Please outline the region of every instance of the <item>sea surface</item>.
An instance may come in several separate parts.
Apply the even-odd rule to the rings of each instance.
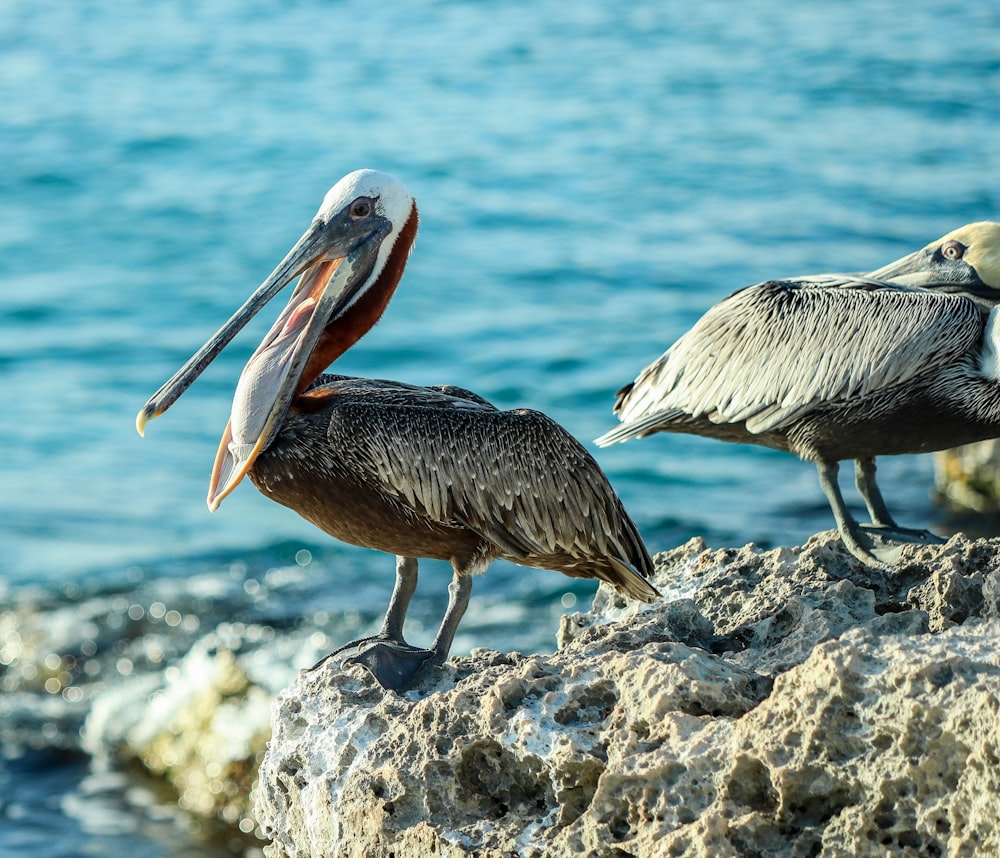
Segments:
[[[381,323],[335,366],[340,373],[469,387],[500,406],[542,409],[587,443],[612,425],[612,395],[716,302],[744,284],[791,274],[872,270],[969,221],[1000,218],[1000,4],[920,0],[631,2],[410,2],[214,0],[128,4],[7,0],[0,6],[0,660],[0,855],[133,857],[237,855],[249,847],[179,807],[170,792],[116,764],[91,717],[102,697],[170,669],[208,637],[254,633],[263,651],[289,640],[331,648],[377,623],[393,585],[393,558],[337,544],[245,483],[212,515],[203,500],[238,371],[279,309],[264,312],[165,416],[137,436],[134,416],[146,399],[242,302],[306,228],[328,187],[349,170],[371,166],[402,176],[421,206],[421,231],[401,286]],[[800,544],[833,521],[812,467],[787,454],[682,436],[661,436],[595,452],[654,552],[702,535],[713,546]],[[586,608],[595,585],[498,563],[479,581],[454,649],[552,650],[559,614]],[[933,460],[925,455],[881,461],[882,488],[900,521],[948,532],[961,525],[932,502]],[[411,638],[426,643],[443,611],[449,569],[424,563]],[[268,676],[277,690],[303,665],[283,649]]]

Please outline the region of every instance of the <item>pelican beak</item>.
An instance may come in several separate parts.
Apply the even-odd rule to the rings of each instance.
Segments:
[[[891,282],[905,286],[962,294],[993,303],[997,302],[997,290],[992,288],[982,279],[976,266],[964,258],[952,259],[944,257],[940,251],[941,242],[937,242],[901,258],[867,275],[872,279]]]
[[[238,484],[249,470],[258,454],[266,448],[281,424],[299,388],[306,365],[327,325],[341,313],[356,292],[356,287],[366,279],[378,246],[378,241],[367,241],[344,259],[319,261],[305,271],[280,316],[246,364],[237,383],[230,419],[223,437],[213,468],[207,500],[210,510],[215,511],[223,500]]]
[[[874,280],[889,281],[908,286],[923,287],[942,280],[942,274],[935,262],[932,248],[925,248],[907,255],[867,275]]]
[[[155,393],[137,415],[136,426],[141,436],[148,421],[164,413],[183,393],[247,323],[295,276],[302,275],[282,313],[251,357],[239,378],[232,408],[232,413],[213,470],[207,503],[213,512],[244,476],[259,453],[267,446],[293,399],[309,358],[326,326],[349,306],[373,269],[379,248],[392,226],[383,217],[370,220],[361,234],[344,227],[343,221],[327,222],[317,218],[279,265],[224,326]]]

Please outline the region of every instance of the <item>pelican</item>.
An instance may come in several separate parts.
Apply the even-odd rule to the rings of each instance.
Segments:
[[[926,452],[1000,436],[1000,339],[995,306],[1000,297],[1000,223],[981,222],[963,226],[924,248],[866,276],[826,275],[769,281],[744,288],[709,309],[700,320],[630,384],[619,390],[614,410],[622,423],[596,440],[600,447],[663,431],[691,433],[739,443],[751,443],[791,452],[814,464],[845,546],[864,563],[880,566],[897,556],[903,542],[940,542],[929,532],[899,527],[890,514],[876,483],[876,456]],[[855,461],[856,485],[871,518],[871,525],[860,525],[847,508],[838,484],[839,460]]]
[[[659,595],[648,579],[654,568],[639,533],[597,463],[571,435],[544,414],[526,409],[501,411],[476,394],[454,386],[419,387],[397,382],[320,374],[376,324],[400,281],[418,226],[417,204],[399,179],[384,173],[365,169],[347,175],[328,191],[310,227],[239,311],[148,401],[137,417],[137,430],[167,410],[257,311],[297,275],[301,275],[289,301],[242,372],[211,476],[207,502],[213,512],[246,474],[266,497],[290,508],[338,540],[397,555],[395,586],[379,634],[345,646],[385,689],[402,689],[425,667],[444,662],[470,598],[473,577],[496,558],[607,582],[625,595],[650,603]],[[417,583],[417,558],[449,560],[454,570],[444,618],[429,650],[408,645],[402,635],[406,612]]]

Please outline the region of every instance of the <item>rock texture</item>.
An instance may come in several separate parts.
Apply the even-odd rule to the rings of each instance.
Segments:
[[[381,691],[362,670],[332,664],[300,678],[277,699],[272,718],[273,737],[259,773],[255,810],[271,856],[620,856],[974,856],[1000,854],[1000,621],[1000,542],[954,537],[946,546],[913,547],[894,570],[866,569],[843,551],[834,533],[818,535],[801,549],[711,550],[699,539],[657,557],[657,582],[665,600],[649,608],[627,604],[602,588],[591,612],[564,618],[555,654],[528,656],[479,651],[436,670],[403,696]]]

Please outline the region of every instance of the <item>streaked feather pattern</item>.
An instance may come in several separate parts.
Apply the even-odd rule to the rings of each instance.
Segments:
[[[879,456],[936,451],[1000,436],[999,335],[996,328],[1000,291],[1000,223],[984,222],[966,225],[869,275],[824,275],[763,282],[736,292],[713,307],[657,360],[619,391],[614,409],[622,423],[596,440],[602,446],[660,432],[688,433],[736,443],[751,443],[791,452],[814,464],[846,548],[864,563],[884,565],[878,551],[891,558],[903,543],[936,541],[928,532],[898,527],[877,485],[875,459]],[[870,527],[861,526],[845,503],[838,481],[839,461],[854,459],[855,482],[872,522]]]
[[[932,374],[963,358],[981,337],[983,311],[971,300],[958,295],[897,287],[877,281],[828,277],[771,281],[743,289],[713,307],[658,360],[642,371],[634,383],[621,391],[615,409],[623,423],[598,441],[605,444],[650,433],[661,423],[678,419],[706,417],[714,423],[745,423],[748,433],[782,431],[817,406],[857,399],[910,383],[915,377]]]
[[[417,517],[440,525],[471,530],[487,543],[485,555],[554,569],[580,577],[600,577],[638,599],[651,600],[656,592],[643,578],[653,575],[652,563],[636,529],[594,458],[564,429],[541,412],[523,409],[500,411],[480,397],[456,387],[417,387],[396,382],[323,375],[304,397],[318,410],[307,419],[326,421],[327,450],[311,450],[312,454],[333,461],[371,493],[411,510]]]

